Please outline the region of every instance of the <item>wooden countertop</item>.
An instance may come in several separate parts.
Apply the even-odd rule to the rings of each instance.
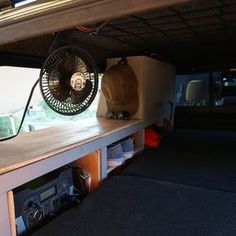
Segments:
[[[83,144],[91,142],[110,134],[138,124],[142,124],[142,120],[107,120],[100,117],[79,121],[73,124],[64,125],[40,130],[28,133],[22,134],[17,137],[7,141],[0,143],[0,174],[2,174],[38,161],[48,158],[53,155],[63,152]]]

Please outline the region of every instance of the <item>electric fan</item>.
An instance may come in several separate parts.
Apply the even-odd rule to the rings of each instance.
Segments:
[[[85,51],[77,47],[71,46],[66,46],[59,49],[55,51],[48,57],[43,66],[40,73],[40,88],[44,99],[51,109],[58,113],[65,115],[75,115],[80,113],[87,109],[94,99],[97,92],[98,84],[98,75],[95,64],[93,60],[89,54]]]
[[[20,132],[22,126],[35,88],[39,81],[42,94],[44,99],[51,109],[60,114],[65,115],[75,115],[81,113],[89,107],[96,95],[98,87],[98,75],[95,63],[91,56],[84,50],[74,46],[65,46],[54,51],[46,60],[40,72],[40,77],[33,86],[26,104],[18,131],[15,135],[1,139],[0,142],[16,137]]]

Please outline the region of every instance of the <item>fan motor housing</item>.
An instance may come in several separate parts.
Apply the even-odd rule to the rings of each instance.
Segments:
[[[70,83],[71,87],[76,91],[80,91],[83,90],[86,84],[86,77],[82,74],[84,73],[78,72],[77,72],[73,74],[71,78]]]

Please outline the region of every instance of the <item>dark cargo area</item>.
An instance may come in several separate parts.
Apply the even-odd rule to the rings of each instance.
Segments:
[[[234,221],[236,213],[233,207],[236,199],[236,164],[235,153],[236,133],[229,131],[182,130],[175,131],[163,139],[159,148],[146,150],[139,158],[126,167],[121,176],[113,177],[104,183],[102,187],[89,195],[79,207],[71,210],[50,223],[33,235],[62,235],[66,234],[75,235],[127,235],[225,235],[235,235],[236,229]]]

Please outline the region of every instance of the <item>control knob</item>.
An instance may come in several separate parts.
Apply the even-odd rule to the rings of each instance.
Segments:
[[[43,212],[41,208],[38,204],[31,201],[27,204],[28,208],[33,208],[33,209],[28,216],[29,217],[29,221],[31,225],[37,223],[35,222],[39,222],[43,217]]]
[[[33,213],[33,217],[35,221],[40,221],[41,220],[43,216],[43,212],[41,210],[37,210]]]

